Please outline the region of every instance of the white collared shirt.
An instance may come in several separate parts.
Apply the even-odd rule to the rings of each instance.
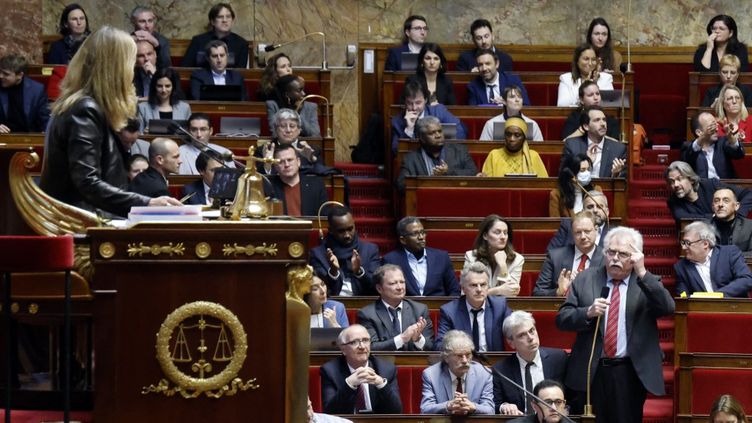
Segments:
[[[517,358],[520,370],[522,385],[525,389],[532,392],[534,387],[545,378],[543,370],[542,360],[540,355],[540,351],[537,351],[534,359],[533,360],[533,364],[530,368],[532,382],[532,386],[525,386],[525,369],[528,362],[518,354],[515,354],[516,359]],[[525,410],[527,414],[533,413],[533,410]],[[526,403],[524,407],[528,407]]]
[[[712,249],[709,251],[705,261],[702,263],[693,262],[693,263],[699,274],[705,288],[705,292],[714,292],[714,291],[711,279],[710,270],[711,259],[712,253]]]
[[[414,254],[407,250],[405,251],[410,269],[417,282],[420,294],[420,295],[424,295],[424,289],[426,284],[427,278],[427,256],[426,251],[424,248],[422,257],[418,260]]]
[[[627,345],[626,322],[626,309],[628,285],[631,274],[631,272],[619,286],[620,299],[619,306],[619,316],[617,324],[618,333],[617,336],[617,340],[616,357],[620,358],[627,357]],[[607,328],[608,316],[610,311],[610,305],[603,317],[604,321],[604,338]],[[612,282],[612,278],[608,276],[607,286],[612,290],[614,286]],[[611,296],[609,292],[609,301]]]
[[[579,266],[580,261],[582,256],[585,255],[588,257],[585,265],[585,269],[589,268],[591,264],[593,253],[598,245],[594,245],[589,252],[583,254],[575,245],[574,249],[575,253],[571,268],[575,273]]]
[[[602,154],[605,141],[605,137],[596,143],[588,137],[588,143],[586,153],[589,157],[590,156],[588,153],[593,146],[596,145],[598,146],[596,154],[592,164],[591,172],[591,176],[596,178],[599,177],[600,171]]]
[[[226,85],[226,71],[222,72],[221,74],[217,73],[213,70],[211,71],[215,86],[216,85]]]
[[[452,386],[452,394],[457,391],[457,381],[459,378],[458,376],[454,374],[451,370],[449,370]],[[467,373],[465,373],[465,375],[461,378],[462,382],[463,393],[467,393],[467,386],[466,382],[467,378]]]
[[[719,179],[719,177],[713,163],[714,153],[714,143],[704,148],[700,146],[697,139],[692,143],[692,149],[696,152],[702,152],[707,162],[708,179]],[[711,290],[707,292],[712,292]]]
[[[403,302],[399,302],[401,303],[397,306],[397,315],[400,323],[400,327],[403,332],[405,328],[404,328],[402,324],[403,320]],[[393,339],[397,350],[401,349],[405,344],[402,338],[400,333],[400,335],[396,335]],[[423,350],[426,341],[425,337],[421,333],[420,339],[416,342],[414,342],[415,347],[421,350]],[[388,313],[390,317],[390,321],[393,322],[392,314],[388,309],[395,308],[388,304],[382,299],[381,301],[386,308]]]
[[[478,318],[479,342],[480,345],[476,346],[479,353],[480,352],[487,352],[487,345],[485,333],[486,333],[485,326],[485,321],[484,316],[487,303],[484,300],[484,303],[481,307],[481,311],[477,314]],[[466,300],[466,305],[468,312],[469,319],[471,332],[469,334],[472,338],[472,328],[474,316],[472,312],[473,306]]]
[[[484,81],[485,85],[486,95],[488,95],[489,90],[491,86],[494,86],[493,90],[494,92],[494,98],[499,98],[501,95],[499,84],[499,72],[497,71],[495,79],[493,81],[489,82]],[[490,96],[489,98],[489,103],[490,101]]]

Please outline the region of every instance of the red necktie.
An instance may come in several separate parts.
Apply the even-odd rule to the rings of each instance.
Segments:
[[[456,392],[459,393],[463,393],[462,380],[459,376],[457,379],[457,383]]]
[[[578,273],[582,272],[585,268],[588,257],[587,255],[583,254],[581,257],[581,259],[577,268],[577,273]]]
[[[355,412],[356,414],[366,409],[365,392],[365,388],[366,390],[368,385],[364,383],[364,384],[359,385],[356,395],[355,408]]]
[[[611,293],[610,303],[606,328],[606,333],[604,341],[604,352],[607,357],[615,357],[617,349],[618,329],[618,325],[620,302],[620,298],[619,285],[624,281],[615,279],[612,281],[613,287]]]

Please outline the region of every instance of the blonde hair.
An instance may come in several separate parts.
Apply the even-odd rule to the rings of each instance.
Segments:
[[[725,66],[731,66],[735,67],[737,71],[739,71],[741,67],[741,63],[739,59],[736,55],[730,54],[726,54],[720,59],[719,64],[719,69]]]
[[[61,85],[61,95],[52,107],[52,115],[57,116],[63,114],[82,98],[88,96],[94,99],[102,109],[110,127],[115,131],[119,131],[126,126],[128,118],[135,115],[137,100],[133,83],[135,61],[137,52],[136,44],[128,33],[108,26],[104,26],[89,36],[69,63],[66,75]]]
[[[736,86],[732,85],[725,85],[721,90],[719,94],[716,106],[716,115],[719,120],[725,119],[726,115],[724,108],[724,101],[726,92],[730,90],[734,90],[739,94],[741,103],[740,120],[745,120],[749,115],[746,105],[744,103],[744,96],[740,89]]]

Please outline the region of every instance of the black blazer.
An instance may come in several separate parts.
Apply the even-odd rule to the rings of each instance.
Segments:
[[[611,178],[611,169],[613,160],[618,158],[626,160],[626,149],[625,145],[613,139],[605,138],[602,143],[602,152],[600,170],[598,176],[602,178]],[[568,158],[581,153],[587,155],[588,139],[586,134],[582,136],[570,138],[565,141],[564,147],[562,155],[561,163],[567,162]],[[628,165],[623,169],[618,177],[626,177]]]
[[[752,251],[752,220],[736,215],[732,223],[731,233],[729,237],[729,245],[736,245],[746,256]],[[714,216],[710,223],[717,227],[717,222]]]
[[[214,80],[210,69],[200,69],[192,71],[190,79],[192,100],[200,100],[200,89],[202,85],[214,85]],[[227,68],[225,78],[226,85],[237,85],[241,86],[241,101],[247,101],[248,99],[247,89],[244,84],[243,76],[239,73]]]
[[[313,267],[315,272],[327,285],[329,291],[329,295],[334,296],[339,295],[343,284],[345,274],[351,281],[354,295],[375,295],[376,293],[372,283],[372,276],[375,270],[380,266],[381,262],[377,245],[360,239],[358,252],[361,258],[361,265],[366,273],[361,278],[357,278],[351,269],[349,261],[345,263],[340,262],[340,271],[339,278],[335,279],[329,276],[330,264],[326,257],[326,244],[320,245],[310,250],[309,262]]]
[[[226,43],[228,48],[228,67],[237,68],[247,68],[249,46],[247,40],[237,34],[232,32],[223,38],[218,38],[212,30],[193,37],[184,55],[181,63],[181,67],[198,67],[207,65],[205,58],[203,62],[198,62],[198,53],[204,50],[207,44],[213,40],[220,40]]]
[[[477,61],[475,56],[477,49],[461,52],[456,65],[458,71],[470,71],[477,66]],[[499,59],[499,68],[506,72],[512,71],[513,63],[511,56],[497,47],[494,47],[495,56]]]
[[[422,296],[460,296],[460,288],[449,256],[447,251],[426,247],[427,273],[426,281]],[[405,250],[402,247],[385,255],[382,261],[386,264],[394,264],[400,266],[406,280],[406,292],[408,296],[421,296],[417,281],[410,268]]]
[[[448,171],[446,176],[475,176],[478,172],[477,168],[465,145],[447,142],[443,148],[444,160],[448,166]],[[397,186],[400,191],[404,191],[405,187],[405,178],[408,176],[428,176],[428,171],[422,153],[423,149],[419,148],[409,153],[403,157],[399,175],[397,181]]]
[[[736,160],[744,158],[745,153],[743,145],[740,141],[734,146],[728,145],[728,138],[722,135],[713,145],[713,165],[718,175],[719,179],[736,179],[736,173],[731,160]],[[689,164],[701,178],[708,178],[708,165],[703,151],[694,151],[692,145],[694,141],[687,141],[682,145],[681,152],[681,160]]]
[[[162,174],[151,166],[139,174],[131,181],[129,189],[132,191],[146,196],[152,198],[171,195],[168,189],[167,182]]]
[[[566,372],[567,354],[564,350],[554,348],[540,347],[539,350],[543,367],[544,379],[551,379],[559,382],[563,384]],[[525,408],[525,394],[516,387],[494,373],[494,396],[495,410],[498,414],[499,406],[504,403],[515,404],[519,410],[524,412]],[[497,371],[520,385],[524,385],[516,353],[495,364],[493,366]],[[528,390],[532,391],[532,387],[528,387]]]
[[[556,248],[567,246],[574,246],[574,240],[572,234],[572,222],[571,218],[561,218],[560,225],[557,231],[552,238],[547,246],[546,251],[549,252]],[[600,238],[597,244],[603,247],[603,241],[611,226],[605,222],[602,231],[601,229]]]
[[[181,197],[184,197],[195,192],[196,194],[186,200],[185,204],[192,205],[206,205],[206,199],[204,186],[202,178],[189,184],[184,185],[181,190]]]
[[[357,391],[348,386],[345,380],[351,373],[344,356],[340,356],[322,365],[320,371],[322,394],[323,412],[331,414],[352,414],[354,410]],[[371,356],[369,360],[369,366],[380,376],[386,379],[388,383],[380,390],[374,385],[369,385],[369,395],[373,412],[377,414],[398,414],[402,412],[402,408],[397,377],[396,367],[387,361]]]
[[[752,208],[752,192],[748,189],[724,183],[716,179],[704,179],[700,178],[697,191],[699,197],[695,202],[690,202],[684,198],[678,198],[672,194],[667,201],[668,206],[677,223],[683,218],[710,219],[714,213],[712,207],[713,195],[716,190],[722,188],[727,188],[732,190],[735,194],[740,204],[737,214],[741,216],[746,216]]]
[[[358,323],[366,327],[371,337],[372,342],[371,347],[372,351],[396,351],[396,346],[393,338],[400,333],[393,333],[391,317],[381,298],[359,310],[357,316]],[[423,351],[432,351],[434,342],[434,335],[433,326],[426,305],[409,299],[403,299],[401,306],[402,326],[403,330],[418,321],[419,317],[423,317],[427,323],[422,333],[425,339]],[[415,351],[419,350],[411,340],[403,346],[402,351]]]
[[[447,75],[438,75],[436,83],[436,95],[439,103],[445,105],[455,105],[457,104],[453,86],[453,81]],[[405,85],[412,81],[416,81],[418,82],[427,89],[427,82],[424,74],[420,73],[417,73],[406,78]],[[398,104],[405,104],[405,96],[404,89]]]
[[[317,176],[302,176],[298,185],[301,197],[301,216],[317,216],[319,207],[328,200],[326,188],[322,179]],[[287,206],[284,189],[285,185],[277,175],[269,177],[274,190],[274,196],[283,202],[283,208],[284,214],[288,214]]]

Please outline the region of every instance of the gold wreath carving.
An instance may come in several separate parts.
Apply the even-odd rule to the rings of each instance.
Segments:
[[[116,249],[114,245],[110,242],[103,242],[99,247],[99,253],[101,257],[105,259],[109,259],[113,257],[115,255]]]
[[[177,255],[183,255],[185,248],[183,242],[175,244],[171,242],[166,245],[154,244],[150,245],[146,245],[142,242],[137,243],[129,243],[127,252],[130,257],[137,255],[140,257],[146,254],[150,254],[154,256],[158,256],[162,254],[166,254],[170,256]]]
[[[203,259],[208,258],[211,254],[211,245],[206,242],[201,242],[195,245],[195,253],[198,258]]]
[[[232,255],[237,256],[243,254],[247,256],[252,256],[255,254],[260,254],[264,256],[270,255],[271,256],[276,256],[278,250],[276,242],[268,246],[265,242],[258,246],[254,246],[250,244],[243,246],[234,243],[233,245],[227,244],[223,244],[223,253],[225,256]]]
[[[302,256],[305,250],[305,248],[302,243],[298,242],[292,242],[288,247],[288,251],[289,255],[293,258],[298,258]]]
[[[226,308],[217,303],[202,301],[197,301],[181,306],[168,315],[162,324],[156,338],[156,352],[157,359],[163,372],[176,386],[171,388],[168,380],[162,379],[155,385],[146,386],[142,388],[142,394],[155,393],[162,393],[166,396],[171,396],[178,392],[185,398],[195,398],[202,394],[212,398],[235,395],[239,390],[258,389],[259,385],[255,383],[256,377],[244,382],[237,376],[247,356],[247,336],[243,327],[236,315]],[[203,315],[210,316],[222,321],[231,331],[235,346],[232,356],[227,366],[220,373],[208,378],[195,378],[184,373],[173,363],[170,348],[170,341],[174,331],[182,321],[197,315]]]

